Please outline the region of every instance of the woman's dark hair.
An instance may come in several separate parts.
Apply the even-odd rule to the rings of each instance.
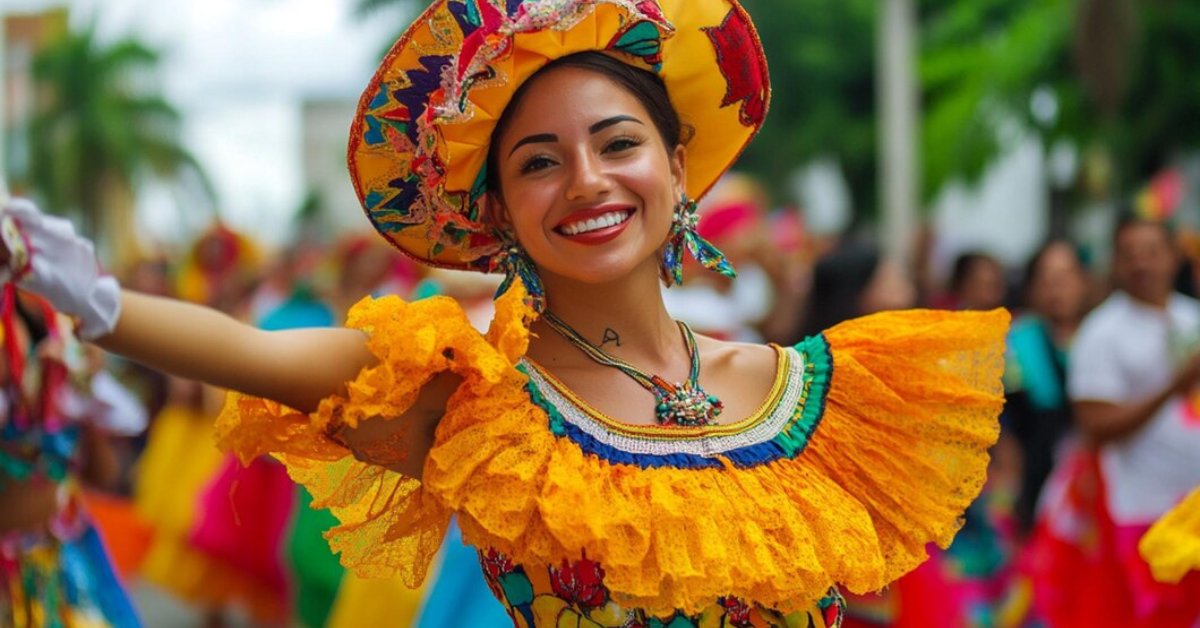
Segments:
[[[999,268],[999,262],[989,254],[979,251],[969,251],[957,257],[953,265],[950,280],[950,291],[956,295],[960,293],[974,267],[979,264],[991,264]]]
[[[1167,220],[1157,220],[1140,215],[1131,207],[1124,207],[1118,210],[1118,216],[1112,234],[1112,245],[1115,252],[1119,239],[1126,230],[1140,226],[1149,226],[1159,228],[1167,243],[1174,245],[1175,231],[1174,226]]]
[[[657,74],[628,64],[599,51],[585,51],[553,60],[518,87],[498,121],[491,136],[486,166],[486,181],[489,190],[498,193],[500,189],[498,143],[510,126],[516,110],[520,107],[527,89],[540,74],[556,68],[575,68],[587,70],[602,75],[616,83],[636,98],[648,112],[668,151],[672,151],[676,146],[689,140],[693,129],[683,124],[670,101],[665,84]]]
[[[1022,278],[1023,282],[1021,288],[1027,291],[1032,284],[1044,257],[1055,247],[1062,245],[1069,248],[1082,269],[1086,272],[1087,264],[1080,248],[1069,240],[1061,238],[1053,238],[1044,242],[1029,259],[1025,266]]]
[[[881,260],[880,250],[872,244],[858,242],[843,244],[818,262],[813,272],[812,286],[808,303],[808,312],[803,323],[797,342],[804,337],[817,334],[842,322],[862,315],[861,306],[862,297],[872,280]]]

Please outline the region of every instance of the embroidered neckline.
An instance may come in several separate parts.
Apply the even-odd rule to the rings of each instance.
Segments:
[[[600,443],[631,454],[663,455],[676,453],[712,457],[731,450],[765,442],[774,438],[792,418],[805,390],[804,376],[807,357],[794,349],[772,345],[777,355],[776,376],[770,391],[762,404],[749,416],[734,423],[691,428],[628,424],[607,416],[577,396],[559,380],[528,358],[521,359],[522,368],[529,376],[535,403],[545,406],[554,417],[580,430]]]

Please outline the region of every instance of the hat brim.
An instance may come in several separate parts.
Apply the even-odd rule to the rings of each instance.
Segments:
[[[761,126],[768,107],[770,91],[766,62],[757,33],[741,5],[729,0],[568,0],[531,2],[519,0],[439,0],[431,5],[396,42],[363,93],[351,130],[347,161],[355,189],[371,223],[388,241],[415,260],[436,267],[488,271],[500,244],[482,212],[487,152],[493,129],[518,87],[553,59],[597,49],[660,75],[681,121],[695,132],[687,146],[687,192],[700,199],[737,158]]]

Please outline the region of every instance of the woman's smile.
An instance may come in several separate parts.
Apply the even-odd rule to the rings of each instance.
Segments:
[[[570,241],[588,245],[597,245],[610,241],[620,235],[628,225],[635,212],[634,207],[625,207],[607,205],[574,212],[560,222],[553,230]]]

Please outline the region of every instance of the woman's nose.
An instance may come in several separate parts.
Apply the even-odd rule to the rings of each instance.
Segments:
[[[590,151],[582,151],[579,155],[573,159],[569,171],[570,180],[566,189],[567,201],[587,200],[609,192],[610,184],[599,158]]]

